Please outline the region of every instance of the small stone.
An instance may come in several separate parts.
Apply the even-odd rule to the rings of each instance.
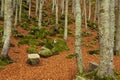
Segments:
[[[31,65],[35,65],[39,64],[40,60],[39,62],[40,57],[39,54],[28,54],[28,56],[27,63]]]
[[[89,71],[88,69],[89,72],[93,71],[97,68],[98,68],[99,65],[97,63],[91,62],[89,64]]]

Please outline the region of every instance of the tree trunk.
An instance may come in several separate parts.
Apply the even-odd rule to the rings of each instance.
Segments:
[[[38,0],[36,0],[36,10],[35,14],[37,17],[38,13]]]
[[[76,14],[75,19],[75,27],[76,25],[75,30],[75,49],[76,59],[78,71],[80,73],[84,72],[83,71],[83,65],[82,56],[81,43],[81,32],[82,34],[81,30],[82,32],[81,27],[82,23],[81,16],[81,11],[80,0],[75,0],[76,5],[75,6],[76,11],[75,9],[76,13],[75,11]]]
[[[54,13],[55,4],[55,0],[52,0],[52,4],[53,2],[52,7],[52,13]]]
[[[118,0],[119,5],[118,6],[118,22],[116,28],[115,41],[115,51],[116,55],[119,55],[120,57],[120,0]]]
[[[43,0],[40,0],[40,4],[39,11],[39,15],[38,28],[41,29],[42,28],[41,23],[42,25],[41,21],[42,23],[42,12]]]
[[[89,11],[88,20],[92,19],[91,18],[91,0],[89,0]]]
[[[29,12],[28,17],[30,20],[31,10],[31,0],[29,0]]]
[[[56,0],[56,26],[55,27],[57,31],[58,29],[58,0]]]
[[[4,0],[1,0],[1,15],[3,18],[4,8]]]
[[[18,20],[18,0],[16,0],[16,4],[15,11],[15,18],[14,27],[14,31],[18,30],[16,28]]]
[[[100,47],[100,64],[97,74],[97,78],[103,79],[110,78],[112,80],[114,78],[113,67],[113,54],[114,38],[114,0],[113,1],[111,0],[100,0],[99,3],[100,1],[100,6],[99,21],[99,31]]]
[[[7,31],[5,33],[5,38],[3,48],[1,54],[2,59],[3,58],[7,58],[8,56],[9,47],[10,43],[11,30],[12,22],[12,17],[13,13],[12,8],[12,0],[5,0],[5,4],[4,8],[5,6],[4,13],[4,25],[5,29],[4,27],[5,30],[3,31]]]
[[[67,28],[68,24],[68,0],[64,1],[66,2],[66,6],[65,13],[65,22],[64,35],[64,40],[67,41],[67,39],[68,27]]]
[[[19,22],[21,22],[21,18],[22,6],[22,0],[20,0],[19,3]]]
[[[61,6],[62,16],[64,13],[64,4],[65,0],[61,0]]]

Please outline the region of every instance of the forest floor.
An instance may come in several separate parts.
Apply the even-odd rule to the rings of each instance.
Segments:
[[[31,66],[26,63],[28,54],[28,52],[26,51],[29,46],[25,44],[23,45],[18,46],[19,39],[15,39],[12,34],[11,38],[11,42],[14,43],[15,47],[10,47],[9,55],[15,62],[4,67],[4,69],[0,71],[0,80],[72,80],[74,79],[76,74],[77,74],[77,71],[76,58],[74,57],[70,59],[66,58],[68,55],[73,54],[74,54],[74,46],[75,38],[72,36],[68,36],[67,44],[70,50],[68,51],[61,52],[60,54],[56,55],[46,58],[40,58],[40,63],[36,66]],[[82,53],[85,70],[88,70],[88,67],[90,62],[94,62],[99,64],[100,58],[100,56],[98,55],[94,55],[88,54],[88,51],[91,50],[98,50],[99,48],[98,40],[95,44],[94,44],[93,40],[98,36],[98,32],[94,30],[88,29],[88,30],[92,35],[93,36],[82,37],[83,42],[84,40],[84,45],[82,45]],[[120,57],[116,56],[114,56],[114,63],[115,71],[120,72]],[[76,33],[75,32],[75,25],[76,24],[72,23],[67,27],[71,30],[72,34]],[[27,35],[28,31],[24,30],[20,25],[19,27],[17,27],[18,32],[23,33],[21,34]],[[85,32],[85,29],[83,24],[82,27],[82,32]]]
[[[28,45],[22,45],[19,47],[17,46],[18,40],[16,39],[12,36],[11,38],[11,42],[15,44],[15,47],[11,47],[9,52],[9,56],[14,60],[17,61],[4,67],[5,68],[1,71],[0,72],[0,80],[72,80],[74,79],[76,74],[77,74],[76,60],[75,57],[71,59],[65,58],[70,54],[74,54],[74,37],[72,37],[68,36],[67,46],[68,45],[70,49],[71,50],[63,52],[58,55],[52,56],[48,58],[40,58],[40,64],[36,66],[31,66],[27,64],[26,63],[28,52],[27,54],[26,50],[28,47]],[[94,47],[89,47],[85,45],[82,46],[83,60],[86,71],[87,70],[89,65],[89,62],[94,62],[99,63],[99,55],[91,55],[86,52],[89,50],[95,50],[99,48],[98,41],[95,45],[91,45]],[[94,32],[90,30],[89,30],[93,35],[94,36],[86,37],[82,37],[83,41],[85,41],[85,44],[90,44],[93,39],[97,36],[97,32],[95,30]],[[115,70],[118,71],[120,71],[120,57],[115,56],[114,59]],[[27,32],[20,27],[18,27],[18,31],[24,34],[27,34]],[[69,25],[69,29],[71,29],[74,34],[74,28],[75,24],[74,23]],[[15,51],[17,52],[21,52],[19,53],[15,53]],[[83,30],[84,32],[84,29]]]

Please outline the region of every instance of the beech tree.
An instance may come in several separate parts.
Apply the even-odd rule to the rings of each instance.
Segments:
[[[3,18],[4,8],[4,0],[1,0],[1,15]]]
[[[16,28],[18,21],[18,0],[16,0],[15,4],[16,2],[15,6],[16,4],[15,9],[15,20],[14,25],[14,29],[16,32]]]
[[[75,20],[75,51],[76,59],[78,71],[80,73],[84,72],[83,71],[83,65],[82,56],[81,43],[81,34],[82,32],[81,27],[82,23],[81,14],[81,9],[80,0],[75,0],[75,5],[76,3],[75,8],[76,9],[75,12],[76,10],[75,15],[76,13]]]
[[[22,6],[22,0],[19,0],[19,22],[21,22],[21,18]]]
[[[65,0],[61,0],[61,9],[62,13],[61,13],[63,16],[64,12],[64,4]]]
[[[56,25],[55,29],[58,30],[58,0],[56,0],[55,6],[56,4]]]
[[[65,22],[64,35],[64,40],[67,41],[67,37],[68,29],[68,4],[69,0],[64,1],[66,2],[65,13]]]
[[[42,22],[41,24],[42,20],[42,10],[43,2],[45,1],[41,0],[40,0],[40,4],[39,11],[39,17],[38,24],[38,28],[41,29],[41,28]]]
[[[9,47],[10,43],[11,30],[12,22],[12,15],[13,15],[12,11],[13,13],[12,8],[12,0],[5,0],[4,9],[4,32],[5,30],[3,37],[4,35],[4,42],[1,54],[2,59],[3,58],[7,58],[8,56]]]
[[[114,75],[113,68],[114,70],[113,63],[113,55],[114,39],[114,0],[101,0],[99,1],[100,5],[99,22],[99,36],[100,42],[99,40],[100,48],[100,63],[99,68],[97,74],[97,79],[103,79],[110,78],[111,80],[114,79]]]
[[[119,3],[118,8],[118,22],[116,28],[115,43],[115,51],[116,55],[119,55],[120,57],[120,0],[118,0],[118,5]]]

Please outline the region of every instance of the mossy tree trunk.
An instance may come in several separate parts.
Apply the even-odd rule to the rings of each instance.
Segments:
[[[4,8],[5,6],[4,11],[4,28],[5,26],[4,31],[6,31],[4,35],[5,37],[3,46],[1,54],[2,59],[3,58],[7,58],[8,56],[9,47],[10,43],[11,30],[12,22],[12,17],[13,13],[12,8],[12,0],[5,0],[5,4]]]
[[[119,3],[118,8],[118,22],[116,28],[115,41],[115,51],[116,55],[119,55],[120,57],[120,0],[118,0],[118,5]]]
[[[99,68],[97,74],[97,78],[101,79],[110,78],[111,80],[114,79],[114,75],[113,68],[114,70],[113,63],[113,55],[114,39],[114,0],[100,0],[99,3],[100,3],[100,7],[99,20],[99,31],[100,47],[100,63]]]
[[[75,0],[75,5],[76,3],[75,7],[76,11],[75,9],[76,13],[75,11],[76,14],[75,19],[75,49],[76,59],[78,71],[79,73],[83,73],[83,65],[82,56],[81,43],[81,32],[82,34],[81,30],[82,32],[81,27],[82,20],[81,17],[81,9],[80,0]]]

